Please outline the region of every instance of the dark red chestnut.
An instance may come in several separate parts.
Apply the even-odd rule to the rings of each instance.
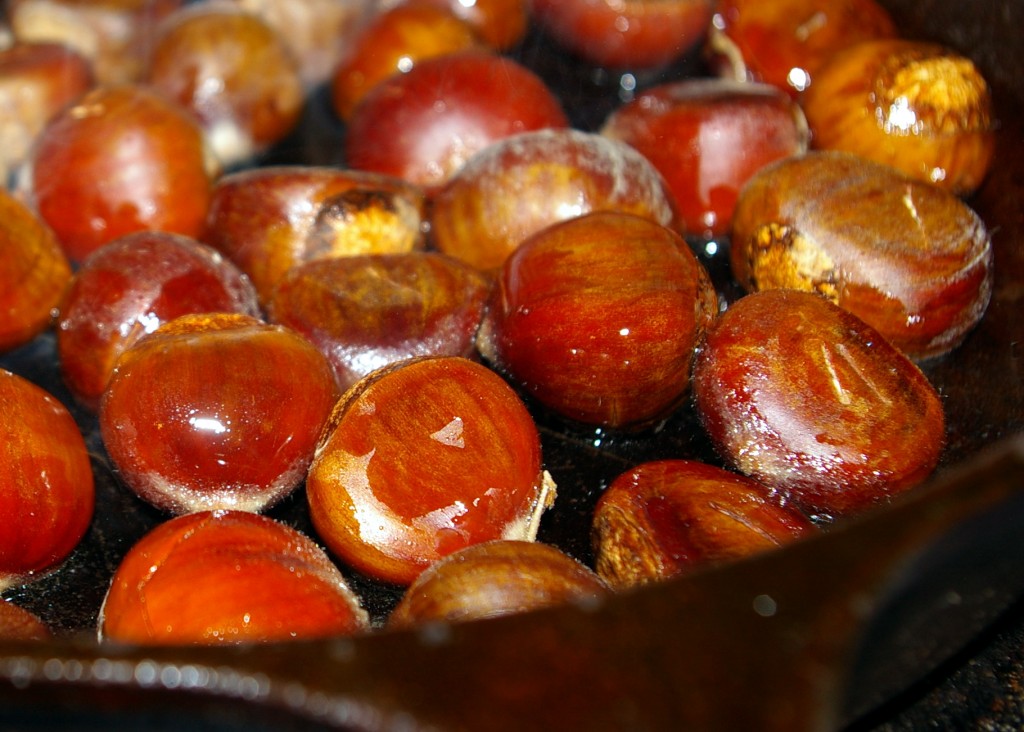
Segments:
[[[164,232],[136,232],[110,242],[88,256],[79,267],[61,304],[57,330],[57,350],[62,377],[74,397],[86,408],[96,411],[118,356],[139,338],[178,316],[190,313],[233,312],[258,317],[260,313],[259,301],[251,283],[235,266],[210,247],[191,238]]]
[[[757,81],[773,85],[796,98],[811,85],[821,65],[840,50],[865,40],[896,37],[897,29],[888,11],[875,0],[727,0],[718,0],[711,26],[708,43],[713,61],[722,75],[741,81]]]
[[[501,378],[483,365],[459,357],[429,357],[398,362],[367,375],[341,398],[326,428],[307,477],[308,506],[318,534],[341,560],[370,577],[396,584],[408,584],[435,561],[469,545],[497,539],[535,539],[540,516],[554,498],[554,486],[541,465],[541,446],[536,424],[519,397]]]
[[[93,473],[85,442],[76,422],[61,402],[33,382],[0,368],[0,515],[4,520],[4,530],[0,534],[0,588],[26,582],[58,565],[75,549],[87,531],[93,515],[95,499]]]
[[[717,297],[707,273],[678,233],[640,216],[611,212],[597,212],[550,226],[524,241],[502,266],[492,304],[481,328],[478,349],[491,363],[548,408],[573,420],[609,428],[647,427],[668,416],[688,392],[693,351],[718,311]]]
[[[910,178],[891,168],[849,154],[817,152],[771,165],[754,176],[742,192],[735,215],[730,255],[733,275],[749,290],[788,288],[818,292],[871,325],[892,344],[916,360],[942,355],[957,347],[982,318],[992,294],[993,259],[990,238],[981,218],[957,197],[926,182]]]
[[[532,15],[543,28],[562,44],[590,63],[602,66],[640,70],[662,67],[698,45],[706,36],[712,14],[713,3],[708,0],[531,0]]]
[[[404,627],[436,622],[464,622],[520,613],[572,602],[582,603],[594,601],[607,594],[609,589],[591,569],[552,546],[534,541],[495,540],[466,547],[439,560],[422,572],[408,588],[388,618],[388,627]]]
[[[665,226],[680,227],[667,184],[651,162],[629,145],[598,134],[571,129],[547,129],[509,137],[494,143],[472,157],[433,197],[430,220],[432,241],[439,250],[488,272],[497,269],[525,238],[552,224],[595,211],[616,211],[640,215]]]
[[[710,79],[694,79],[663,84],[639,93],[633,100],[614,111],[606,120],[601,131],[604,135],[627,143],[642,153],[664,177],[686,229],[689,233],[716,236],[728,233],[739,189],[759,169],[770,162],[805,152],[809,143],[807,125],[800,107],[783,92],[770,85]]]
[[[700,568],[765,552],[815,532],[815,526],[802,513],[773,499],[768,488],[748,478],[712,465],[690,460],[668,459],[643,463],[617,477],[602,494],[594,511],[592,532],[598,574],[614,588],[621,589],[674,577]]]
[[[121,480],[140,497],[165,511],[178,514],[217,509],[260,511],[292,492],[303,480],[322,429],[337,398],[336,384],[325,357],[297,333],[241,314],[196,314],[180,316],[139,339],[121,354],[100,403],[100,434]]]
[[[142,230],[162,230],[195,237],[201,233],[210,201],[210,190],[216,166],[212,165],[200,128],[190,114],[149,87],[138,85],[98,87],[59,114],[43,131],[33,152],[27,193],[46,222],[53,228],[71,260],[79,261],[101,245],[127,233]]]
[[[399,177],[432,191],[442,185],[477,152],[501,139],[533,130],[568,127],[568,120],[558,99],[540,78],[515,60],[494,53],[468,52],[422,60],[406,73],[393,75],[372,89],[350,115],[345,138],[345,160],[351,167]]]
[[[101,641],[147,645],[197,644],[214,645],[296,640],[351,635],[369,630],[369,618],[339,570],[312,539],[294,529],[265,517],[238,511],[210,511],[174,518],[157,526],[130,548],[115,572],[100,611],[98,633]]]
[[[508,51],[523,39],[527,33],[529,21],[529,0],[420,0],[438,7],[444,8],[470,25],[481,39],[491,48],[498,51]]]
[[[492,283],[471,266],[436,252],[411,252],[403,254],[352,256],[317,260],[292,268],[278,284],[268,305],[268,318],[303,334],[329,359],[340,387],[344,390],[374,370],[400,360],[421,356],[475,356],[476,337]]]
[[[922,482],[935,468],[945,442],[945,422],[941,398],[920,370],[876,331],[855,316],[814,293],[778,289],[749,294],[733,303],[709,330],[694,365],[693,384],[696,405],[712,442],[732,467],[768,486],[778,498],[824,520],[859,514]]]

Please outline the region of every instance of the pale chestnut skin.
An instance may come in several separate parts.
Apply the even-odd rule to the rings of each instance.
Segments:
[[[463,622],[520,613],[572,602],[583,603],[596,601],[609,592],[609,588],[591,569],[552,546],[534,541],[497,540],[473,545],[448,555],[423,571],[407,589],[388,619],[388,627],[396,628],[439,622]]]
[[[113,575],[100,612],[98,632],[100,641],[146,645],[229,645],[296,640],[350,635],[369,631],[368,616],[338,568],[309,536],[269,518],[241,511],[205,511],[171,519],[158,525],[130,548]]]
[[[915,361],[947,354],[965,340],[984,315],[992,294],[993,260],[991,238],[982,219],[956,195],[886,166],[847,153],[813,152],[805,156],[786,160],[763,168],[745,185],[735,210],[730,254],[733,276],[749,290],[788,288],[817,292],[862,319]]]
[[[694,350],[718,311],[717,296],[706,271],[679,234],[639,216],[612,212],[596,212],[547,227],[522,243],[503,265],[492,301],[480,332],[478,349],[494,366],[550,410],[575,422],[616,429],[639,429],[651,427],[675,410],[688,392]]]
[[[43,641],[51,639],[53,635],[48,626],[35,614],[9,601],[0,601],[0,639],[8,641]]]
[[[767,486],[779,498],[824,521],[837,520],[870,510],[924,481],[934,471],[945,443],[945,419],[941,398],[918,367],[865,322],[814,293],[779,289],[752,293],[734,302],[708,331],[693,368],[693,390],[699,415],[720,456],[733,468]]]
[[[816,532],[816,527],[803,513],[774,499],[768,488],[746,477],[713,465],[691,460],[668,459],[643,463],[617,477],[602,494],[594,511],[592,533],[598,574],[617,590],[667,579],[710,565],[736,560],[770,550]]]
[[[307,476],[306,489],[311,518],[319,536],[342,562],[373,578],[398,585],[409,585],[426,567],[461,548],[497,538],[535,540],[540,516],[554,498],[554,487],[541,465],[541,446],[536,424],[519,397],[499,376],[477,362],[457,357],[430,357],[396,362],[363,378],[340,399],[328,423]]]
[[[815,83],[807,90],[802,103],[816,149],[846,151],[895,168],[908,175],[965,197],[977,189],[985,178],[995,155],[995,130],[990,89],[980,71],[970,59],[938,44],[898,39],[888,39],[858,44],[835,54],[818,71]]]

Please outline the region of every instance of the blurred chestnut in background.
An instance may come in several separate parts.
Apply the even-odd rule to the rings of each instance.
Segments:
[[[817,292],[865,321],[915,361],[940,355],[958,346],[982,318],[992,295],[993,257],[990,237],[982,219],[955,195],[883,165],[846,153],[813,152],[805,156],[778,162],[759,171],[743,190],[736,209],[730,255],[732,274],[748,290],[788,288]]]
[[[303,480],[321,431],[338,395],[329,364],[319,351],[293,331],[240,314],[193,314],[180,316],[139,339],[121,354],[100,403],[100,435],[121,481],[138,496],[166,512],[178,514],[215,509],[263,510],[293,491]]]
[[[194,237],[201,233],[210,201],[211,187],[217,168],[209,156],[201,129],[189,113],[154,90],[139,84],[95,88],[73,105],[61,111],[41,133],[31,157],[26,193],[56,234],[71,260],[79,261],[103,244],[127,233],[142,230],[162,230]]]
[[[344,53],[373,12],[376,0],[230,0],[239,6],[257,15],[275,30],[287,46],[298,65],[300,78],[308,91],[329,80]]]
[[[333,109],[342,120],[348,120],[356,106],[372,88],[394,74],[408,72],[419,62],[425,59],[484,46],[472,27],[449,10],[428,2],[412,0],[382,10],[368,21],[355,37],[344,54],[330,81],[330,90]]]
[[[296,60],[278,32],[259,16],[230,4],[202,2],[187,6],[164,21],[156,38],[145,79],[150,85],[194,114],[205,132],[209,145],[224,167],[233,167],[246,162],[286,136],[297,125],[305,100],[305,91]]]
[[[368,616],[338,568],[311,538],[286,525],[261,516],[237,511],[198,512],[161,523],[131,547],[116,570],[100,611],[98,634],[101,641],[147,645],[195,644],[212,645],[296,640],[350,635],[369,630]]]
[[[645,428],[670,415],[688,392],[693,351],[718,312],[718,299],[707,273],[678,233],[649,220],[631,214],[597,212],[550,226],[524,241],[502,266],[492,301],[481,328],[478,349],[492,364],[542,404],[568,419],[609,428]]]
[[[409,72],[390,76],[369,92],[351,114],[344,138],[345,160],[350,167],[399,177],[432,191],[447,182],[476,152],[501,139],[539,129],[569,127],[569,122],[559,100],[537,75],[513,59],[487,52],[467,52],[420,60]]]
[[[412,252],[400,254],[355,256],[317,260],[294,267],[280,280],[268,305],[268,317],[301,333],[329,359],[340,387],[346,389],[374,370],[403,359],[421,356],[474,356],[476,336],[492,283],[471,266],[436,252]]]
[[[766,487],[748,478],[712,465],[690,460],[667,459],[643,463],[619,475],[602,494],[595,508],[592,533],[598,574],[616,590],[666,579],[714,564],[738,559],[767,551],[816,532],[816,528],[804,514],[773,499]]]
[[[70,263],[52,231],[34,211],[5,190],[0,189],[0,312],[4,313],[0,321],[0,353],[28,343],[50,326],[53,317],[53,312],[60,303],[72,275]]]
[[[886,164],[959,195],[968,195],[980,185],[991,166],[995,143],[991,98],[987,82],[970,59],[938,44],[895,39],[860,43],[832,56],[817,74],[815,83],[801,100],[811,129],[814,148],[846,151]]]
[[[439,250],[486,271],[497,269],[526,237],[554,223],[599,210],[617,211],[639,215],[666,226],[680,226],[667,184],[653,164],[631,146],[598,134],[566,128],[534,131],[499,140],[473,156],[433,197],[431,213],[431,239]]]
[[[422,249],[426,202],[422,188],[398,179],[367,172],[308,166],[271,166],[243,170],[221,177],[214,187],[204,239],[232,260],[250,277],[265,304],[271,299],[274,286],[292,266],[319,258],[369,254],[399,253]]]
[[[712,0],[530,0],[532,15],[539,25],[557,41],[589,63],[601,66],[634,70],[655,69],[666,65],[696,47],[706,36],[712,13]]]
[[[863,321],[815,293],[787,290],[768,290],[748,295],[734,302],[708,331],[694,364],[693,387],[698,414],[719,453],[732,467],[766,485],[776,497],[825,522],[861,513],[922,482],[935,468],[945,442],[945,422],[941,398],[917,366]]]
[[[712,237],[728,233],[739,189],[759,169],[770,162],[806,151],[808,144],[807,123],[798,105],[785,93],[770,85],[712,79],[695,79],[662,84],[638,93],[634,99],[616,109],[603,123],[602,134],[627,143],[642,153],[663,174],[687,233]]]
[[[164,323],[186,313],[235,312],[256,317],[260,316],[260,305],[252,284],[235,266],[210,247],[191,238],[164,232],[136,232],[110,242],[88,256],[76,271],[60,309],[57,331],[57,353],[64,383],[79,403],[91,411],[98,410],[100,399],[119,355],[140,337],[155,330]]]
[[[0,640],[7,641],[40,641],[52,639],[52,634],[48,626],[38,617],[33,613],[9,601],[0,600]]]
[[[553,546],[539,542],[496,540],[466,547],[441,559],[423,571],[408,588],[388,618],[388,626],[394,628],[413,626],[433,622],[464,622],[520,613],[563,604],[592,602],[607,594],[610,590],[592,570]]]
[[[446,9],[470,25],[481,39],[491,48],[498,51],[506,51],[511,49],[525,37],[529,23],[529,0],[420,0],[429,4]]]
[[[0,50],[0,185],[10,187],[10,175],[25,161],[36,138],[50,119],[67,106],[91,89],[94,83],[91,67],[87,59],[70,47],[56,43],[27,43],[15,43]]]
[[[52,42],[66,45],[80,53],[90,62],[98,82],[104,86],[140,81],[158,28],[162,20],[186,4],[187,0],[10,0],[5,5],[10,25],[16,39],[22,42]]]
[[[469,545],[497,539],[535,540],[541,514],[554,499],[554,486],[542,468],[540,439],[534,420],[515,392],[496,373],[471,360],[455,357],[430,357],[397,362],[365,377],[341,398],[323,434],[306,482],[310,514],[318,535],[342,561],[371,578],[406,586],[435,561]]]
[[[720,75],[742,81],[757,81],[773,85],[796,98],[811,86],[821,65],[840,50],[865,40],[896,37],[897,29],[887,10],[874,0],[718,0],[707,44],[709,54]]]
[[[50,394],[27,379],[0,368],[0,514],[4,528],[0,535],[0,589],[31,581],[36,575],[54,568],[72,552],[84,536],[92,520],[95,498],[92,469],[85,442],[76,422],[63,404]]]

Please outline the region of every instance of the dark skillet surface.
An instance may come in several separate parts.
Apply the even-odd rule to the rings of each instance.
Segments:
[[[985,446],[1024,429],[1024,408],[1018,347],[1024,328],[1016,312],[1024,280],[1024,190],[1024,158],[1017,110],[1023,106],[1024,57],[1015,38],[1024,24],[1024,2],[964,3],[886,1],[908,36],[943,40],[976,59],[992,83],[1002,125],[997,171],[972,202],[995,232],[998,289],[988,317],[958,353],[925,366],[945,398],[952,428],[940,473],[963,461]],[[999,576],[982,551],[981,568],[968,563],[958,570],[979,580],[964,587],[966,615],[953,613],[945,620],[951,627],[931,627],[919,643],[900,636],[901,628],[878,622],[874,632],[885,654],[893,653],[894,664],[868,658],[851,706],[857,714],[871,710],[853,729],[977,728],[988,722],[996,729],[1023,728],[1024,611],[1016,574],[994,592]],[[670,455],[716,460],[690,406],[684,407],[658,433],[627,437],[583,431],[539,413],[547,466],[560,484],[559,507],[544,522],[541,537],[587,562],[591,558],[587,535],[590,509],[606,482],[636,462]],[[94,457],[101,518],[95,522],[83,544],[62,569],[34,584],[4,594],[36,612],[65,637],[91,633],[108,578],[131,543],[164,516],[132,497],[118,483],[104,455],[92,416],[75,411]],[[617,102],[618,75],[569,63],[551,54],[546,40],[535,36],[518,54],[562,93],[576,126],[593,130]],[[45,691],[14,697],[29,703],[23,708],[13,702],[0,717],[11,728],[58,728],[70,721],[99,728],[112,719],[145,723],[155,729],[173,727],[174,720],[159,703],[129,712],[115,693],[98,709],[91,698],[56,706]],[[312,100],[304,126],[265,162],[294,161],[340,164],[339,130],[322,97]],[[231,705],[194,708],[195,729],[300,729],[307,723],[262,709],[251,714]],[[1,365],[36,381],[73,406],[59,379],[50,334],[0,359]],[[349,575],[374,617],[382,620],[399,595],[397,590]],[[311,532],[301,492],[272,510],[270,515]],[[704,259],[726,297],[738,296],[720,255]],[[934,619],[913,601],[896,597],[889,618]],[[639,79],[640,84],[702,72],[696,55],[656,78]],[[941,585],[957,557],[930,558]],[[1013,529],[970,526],[960,539],[976,545],[978,535]],[[920,596],[947,590],[923,587]],[[916,679],[907,693],[893,694]],[[992,627],[984,626],[1008,606]]]

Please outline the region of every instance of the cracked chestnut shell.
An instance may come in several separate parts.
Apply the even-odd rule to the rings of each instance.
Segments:
[[[730,466],[760,482],[808,514],[826,520],[857,514],[919,484],[934,471],[945,441],[945,420],[941,399],[920,369],[869,325],[815,293],[779,289],[750,294],[734,302],[710,328],[694,365],[693,386],[696,405],[709,438]]]
[[[478,350],[500,371],[546,407],[571,420],[611,428],[644,428],[666,417],[681,403],[688,390],[693,350],[718,311],[717,295],[704,268],[678,233],[642,217],[614,212],[597,212],[545,228],[522,243],[504,264],[478,339]]]
[[[311,517],[318,534],[341,560],[370,577],[396,584],[408,584],[433,562],[466,546],[499,538],[534,540],[540,515],[553,499],[553,485],[542,470],[540,438],[532,417],[516,393],[497,375],[479,363],[458,357],[430,357],[394,363],[365,377],[342,397],[325,428],[307,477],[307,494]]]
[[[669,459],[643,463],[617,477],[600,497],[594,511],[592,531],[597,573],[616,590],[666,579],[709,565],[738,559],[773,549],[816,531],[815,527],[804,514],[777,501],[767,487],[736,473],[698,461]]]
[[[735,211],[730,257],[733,275],[748,290],[790,288],[817,292],[870,324],[891,343],[917,361],[940,355],[958,346],[981,319],[991,298],[993,257],[990,238],[982,219],[956,195],[882,165],[845,153],[817,152],[768,166],[753,177],[743,189]]]
[[[461,622],[514,614],[572,602],[595,601],[609,592],[608,587],[591,569],[553,546],[535,541],[495,540],[470,546],[446,556],[423,571],[408,588],[387,620],[390,627],[401,627],[432,622]]]
[[[995,143],[991,94],[985,78],[970,59],[938,44],[910,40],[886,39],[856,44],[831,56],[818,72],[813,84],[801,100],[816,149],[844,150],[886,164],[959,195],[968,195],[982,183],[991,165]]]

